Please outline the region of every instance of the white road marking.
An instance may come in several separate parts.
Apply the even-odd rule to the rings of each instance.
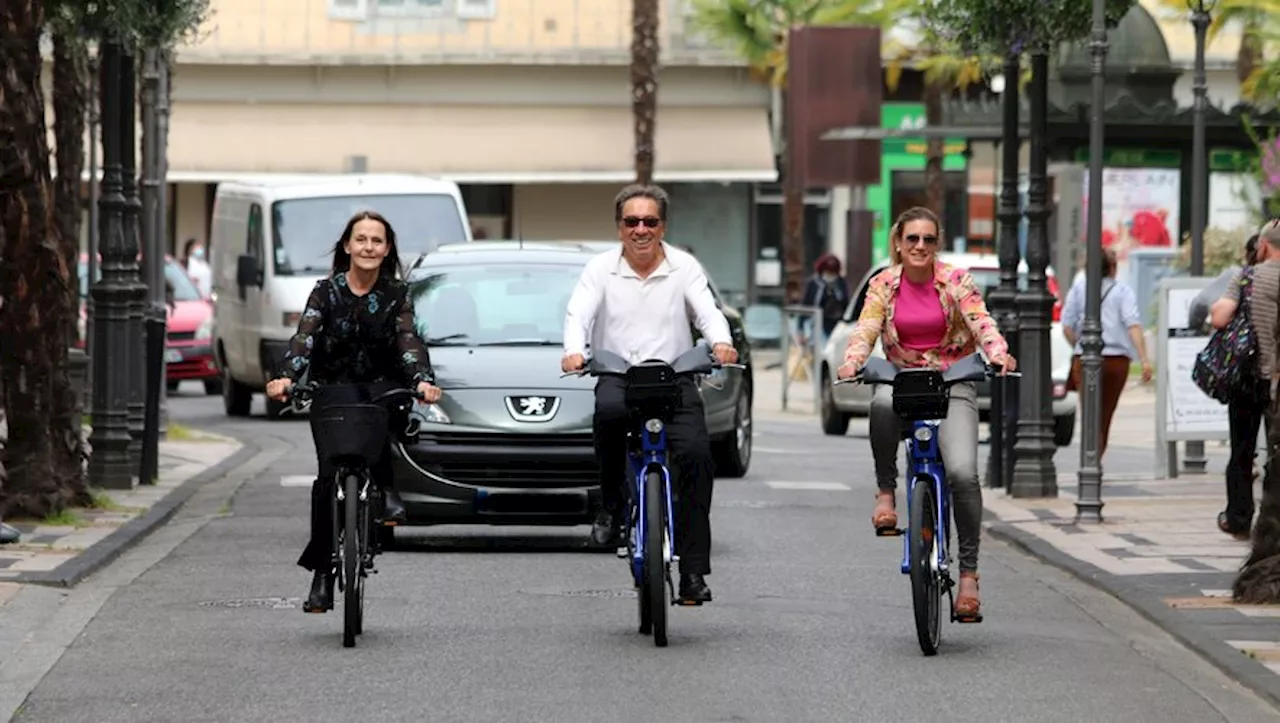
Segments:
[[[812,452],[804,450],[788,449],[775,448],[758,446],[758,445],[753,448],[755,452],[770,454],[799,455],[803,455],[812,454]]]
[[[288,475],[280,477],[280,484],[284,487],[311,487],[314,480],[314,475]]]
[[[765,484],[773,489],[788,490],[836,491],[850,491],[850,487],[841,483],[835,482],[809,481],[769,481]]]

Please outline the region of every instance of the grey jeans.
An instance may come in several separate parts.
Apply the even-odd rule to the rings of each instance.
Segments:
[[[938,433],[938,441],[952,495],[953,518],[957,536],[959,568],[963,571],[977,571],[980,529],[983,510],[982,493],[978,478],[977,459],[979,420],[975,386],[969,382],[952,385],[947,417],[942,421]],[[878,487],[882,491],[895,491],[897,486],[901,422],[892,407],[892,386],[877,384],[871,405],[869,422],[871,443]]]

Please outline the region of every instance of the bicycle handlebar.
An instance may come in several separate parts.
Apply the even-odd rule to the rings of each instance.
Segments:
[[[564,378],[572,376],[582,377],[583,376],[603,376],[607,375],[620,376],[625,375],[626,371],[619,371],[611,370],[605,371],[592,369],[589,358],[582,369],[561,373],[559,378]],[[712,370],[724,368],[725,369],[733,369],[746,370],[746,365],[735,363],[720,363],[716,362],[711,367]],[[684,376],[707,373],[703,369],[676,372],[678,376]]]
[[[976,354],[962,360],[943,373],[944,382],[948,385],[969,381],[978,381],[972,377],[977,376],[977,369],[963,369],[952,378],[947,380],[946,375],[962,365],[977,367],[978,363],[982,364],[982,376],[988,379],[1000,376],[1018,378],[1022,376],[1022,372],[1002,372],[1000,365],[995,365],[980,361],[980,357]],[[864,365],[854,377],[838,379],[833,382],[833,386],[852,383],[879,384],[891,384],[899,372],[937,371],[925,369],[901,369],[893,368],[892,372],[886,375],[882,375],[885,370],[873,370],[878,378],[869,380],[865,379],[868,365]],[[890,365],[887,360],[877,360],[882,365]]]
[[[286,392],[286,406],[280,411],[279,415],[284,416],[289,413],[298,414],[308,409],[316,391],[319,385],[313,382],[294,383]],[[377,404],[393,397],[400,396],[408,396],[420,401],[426,402],[417,390],[400,387],[396,387],[383,392],[367,403]],[[421,421],[418,414],[411,411],[409,415],[409,421],[404,432],[405,436],[412,437],[417,435],[420,428]]]

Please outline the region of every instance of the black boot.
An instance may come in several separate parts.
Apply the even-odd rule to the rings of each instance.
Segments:
[[[712,601],[712,594],[702,574],[681,573],[680,577],[679,596],[682,601],[695,604],[700,604]]]
[[[603,546],[616,546],[621,543],[622,533],[621,524],[615,517],[606,510],[599,510],[592,525],[591,538],[595,544]]]
[[[399,494],[394,488],[386,487],[383,491],[383,523],[386,525],[394,525],[405,524],[406,520],[406,512],[403,501]]]
[[[315,571],[308,598],[304,605],[304,612],[311,613],[324,613],[331,609],[333,605],[334,578],[325,572]]]

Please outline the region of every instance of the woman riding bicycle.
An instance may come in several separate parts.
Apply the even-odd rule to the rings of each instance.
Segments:
[[[890,254],[892,265],[870,281],[863,307],[837,376],[850,379],[863,367],[878,337],[887,359],[898,368],[924,368],[942,371],[982,346],[990,363],[1009,373],[1017,366],[984,302],[983,295],[968,272],[936,260],[941,230],[937,217],[930,210],[916,206],[902,213],[892,228]],[[953,497],[954,518],[958,537],[960,578],[955,605],[957,616],[976,616],[980,609],[977,563],[983,506],[977,468],[979,415],[974,384],[965,383],[952,386],[948,412],[939,429],[939,445]],[[892,386],[876,386],[870,410],[870,435],[878,486],[877,501],[872,520],[876,530],[897,527],[896,496],[900,421],[892,406]]]
[[[279,378],[269,382],[265,393],[274,400],[285,401],[295,380],[309,370],[309,381],[317,385],[312,404],[312,415],[329,405],[367,402],[386,389],[412,385],[426,402],[435,402],[441,393],[434,385],[427,348],[417,333],[407,284],[397,278],[399,263],[395,232],[385,218],[371,210],[353,215],[333,249],[334,259],[330,276],[316,283],[290,343]],[[332,537],[331,503],[336,472],[317,448],[318,472],[311,495],[311,539],[297,563],[315,574],[304,611],[321,613],[331,609],[334,580],[331,573]],[[393,485],[390,450],[386,448],[371,477],[382,489],[387,523],[404,522],[404,505]]]

